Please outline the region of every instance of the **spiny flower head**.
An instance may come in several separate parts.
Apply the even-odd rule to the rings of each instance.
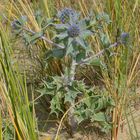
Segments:
[[[70,8],[65,8],[59,12],[58,15],[59,18],[62,23],[67,23],[70,19],[70,17],[74,17],[75,13],[75,11]]]
[[[129,37],[129,33],[125,32],[123,32],[120,37],[121,38],[121,42],[122,44],[126,44],[128,41]]]
[[[73,38],[79,36],[80,32],[80,28],[77,24],[74,24],[70,25],[67,31],[68,32],[68,36]]]

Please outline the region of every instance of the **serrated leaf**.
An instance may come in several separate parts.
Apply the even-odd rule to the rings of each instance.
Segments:
[[[102,128],[101,126],[101,131],[107,133],[105,134],[109,133],[112,128],[112,125],[106,122],[105,121],[102,125],[101,123]]]
[[[107,102],[109,105],[114,106],[115,106],[115,101],[111,98],[109,98]]]
[[[86,49],[87,48],[87,44],[86,43],[82,38],[78,37],[77,36],[76,41],[83,49]]]
[[[43,34],[43,32],[38,32],[36,33],[30,37],[30,43],[35,43],[39,37],[40,38]]]
[[[52,56],[58,58],[63,58],[65,55],[65,50],[64,49],[56,48],[52,50]]]
[[[54,24],[55,28],[61,30],[67,29],[68,27],[68,25],[66,24]]]
[[[25,33],[23,33],[23,35],[26,45],[29,45],[31,40],[31,38],[30,40],[31,36]]]
[[[86,57],[86,53],[84,52],[79,52],[76,56],[76,61],[79,62]]]
[[[66,55],[73,54],[74,48],[73,50],[73,45],[69,45],[66,50]]]
[[[84,96],[85,100],[84,103],[87,107],[88,111],[89,109],[90,111],[92,103],[92,99],[88,93],[89,92],[85,92]],[[94,110],[93,109],[93,111],[94,111]]]
[[[62,32],[64,33],[61,33],[57,35],[56,34],[56,38],[59,38],[57,39],[62,40],[66,38],[67,36],[68,38],[68,36],[67,32]]]
[[[67,46],[69,47],[71,44],[72,46],[73,38],[68,38],[68,42]]]
[[[86,29],[86,25],[87,27],[85,19],[83,19],[79,21],[78,24],[79,25],[81,29]]]
[[[56,93],[58,94],[54,96],[51,101],[51,107],[50,105],[51,110],[51,114],[54,113],[57,115],[58,118],[59,112],[62,112],[63,114],[63,110],[60,108],[62,108],[61,105],[61,99],[58,95],[61,93]]]
[[[102,98],[100,98],[96,101],[95,105],[96,103],[95,110],[96,112],[99,111],[104,108],[104,104]]]
[[[48,61],[53,59],[52,52],[52,50],[48,50],[45,55],[46,57],[45,56],[45,61],[48,62]],[[48,63],[46,63],[46,68],[48,65]]]
[[[79,125],[82,121],[86,120],[85,119],[85,115],[83,115],[79,113],[80,114],[76,114],[76,119]]]
[[[63,81],[61,77],[60,76],[56,76],[54,77],[53,78],[53,82],[52,82],[56,87],[57,91],[61,89],[63,89]]]
[[[91,120],[92,121],[102,122],[106,121],[106,118],[104,113],[102,112],[101,112],[94,114],[94,115]]]
[[[107,35],[103,33],[100,33],[101,42],[105,47],[109,46],[110,42],[110,41]]]
[[[75,80],[72,85],[75,89],[81,92],[85,92],[86,86],[84,82],[82,81],[77,81]]]
[[[85,30],[81,32],[80,35],[81,38],[85,39],[90,36],[93,35],[93,34],[94,33],[89,30]]]
[[[79,106],[75,111],[74,114],[76,118],[76,119],[78,122],[78,124],[85,120],[86,119],[87,119],[85,112],[85,108],[84,110],[83,106]]]
[[[89,108],[88,107],[85,111],[86,118],[90,118],[92,114],[94,111]]]
[[[27,44],[28,45],[32,43],[33,45],[37,40],[38,42],[38,38],[39,38],[44,34],[42,32],[38,32],[33,35],[30,35],[26,33],[23,33],[24,38]]]
[[[109,14],[103,13],[101,13],[96,16],[98,20],[104,20],[107,24],[111,23],[111,21],[108,15]]]
[[[77,96],[78,92],[73,90],[68,90],[68,91],[65,95],[64,103],[68,102],[72,104],[74,103]]]

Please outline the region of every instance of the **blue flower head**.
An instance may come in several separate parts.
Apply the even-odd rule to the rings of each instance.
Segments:
[[[80,28],[77,24],[74,24],[70,25],[67,31],[68,32],[68,36],[73,38],[79,36],[80,32]]]
[[[120,37],[121,38],[121,42],[122,44],[126,44],[128,42],[129,38],[129,33],[125,32],[123,32]]]
[[[57,33],[56,37],[57,41],[64,43],[65,46],[67,46],[67,48],[80,48],[78,47],[85,49],[83,50],[87,49],[88,45],[86,40],[85,39],[93,34],[89,27],[90,27],[90,21],[89,23],[87,18],[85,18],[81,19],[80,16],[81,14],[79,12],[73,11],[73,10],[69,8],[66,8],[64,9],[58,13],[58,16],[62,23],[60,24],[55,24],[55,26]]]
[[[75,13],[75,11],[69,8],[65,8],[58,13],[58,17],[62,23],[66,23],[69,22],[69,21],[71,17],[74,17]]]

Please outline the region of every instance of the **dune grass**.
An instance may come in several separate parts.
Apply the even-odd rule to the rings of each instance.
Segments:
[[[2,122],[10,120],[9,121],[9,125],[3,127],[1,122],[1,139],[11,139],[17,139],[21,140],[25,139],[28,140],[32,140],[30,139],[36,140],[38,139],[38,135],[36,121],[34,109],[34,105],[29,102],[26,83],[25,76],[22,77],[19,70],[17,65],[13,63],[12,58],[13,53],[12,50],[12,46],[9,41],[7,33],[5,33],[4,29],[3,31],[2,24],[0,24],[0,47],[1,51],[0,58],[1,70],[0,95],[1,100],[3,104],[1,111],[4,114],[1,114],[1,118]],[[11,134],[7,135],[5,131],[11,131]],[[13,126],[13,130],[9,130],[12,129],[9,127]],[[8,125],[8,122],[4,122],[7,123]]]

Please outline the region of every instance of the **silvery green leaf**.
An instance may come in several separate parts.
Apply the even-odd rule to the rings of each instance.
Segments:
[[[30,37],[31,38],[32,37],[24,32],[23,35],[26,45],[29,45],[31,41]]]
[[[60,90],[63,89],[63,81],[61,77],[59,76],[54,76],[53,78],[53,82],[52,82],[55,86],[56,84],[56,88],[58,92]]]
[[[54,25],[56,29],[61,30],[63,30],[68,28],[68,24],[52,24]]]
[[[22,16],[19,18],[19,22],[23,25],[27,22],[27,16]]]
[[[76,120],[78,121],[78,125],[79,124],[86,119],[85,113],[84,113],[79,110],[78,110],[74,112],[75,117],[76,115]]]
[[[82,38],[78,37],[77,36],[76,41],[83,49],[86,49],[87,48],[87,44],[86,43]]]
[[[110,124],[106,122],[102,122],[101,124],[102,128],[101,126],[101,131],[107,133],[105,134],[109,133],[112,128],[112,124]]]
[[[86,29],[87,25],[86,24],[85,19],[83,19],[79,21],[78,24],[79,25],[81,29]]]
[[[107,101],[108,104],[112,106],[115,106],[115,101],[111,98],[110,97]]]
[[[43,34],[43,32],[39,32],[35,33],[32,37],[31,35],[30,42],[33,43],[34,42],[35,43],[39,37],[40,38]]]
[[[62,40],[66,38],[67,36],[68,38],[68,36],[67,32],[63,32],[61,33],[57,35],[56,34],[56,38],[59,38],[57,39]]]
[[[84,51],[79,53],[76,55],[76,61],[79,62],[86,57],[86,53]]]
[[[76,90],[80,92],[85,92],[86,86],[84,82],[82,81],[75,81],[77,80],[73,81],[73,85],[72,85],[75,89]]]
[[[46,28],[50,25],[55,25],[53,24],[54,20],[55,19],[49,18],[44,18],[43,16],[41,24],[42,30],[46,30]]]
[[[74,103],[78,93],[77,92],[73,90],[69,90],[65,95],[64,103],[68,102],[72,104]]]
[[[37,10],[35,13],[35,17],[37,22],[40,27],[41,27],[41,25],[43,21],[42,11],[41,10]]]
[[[91,98],[88,97],[91,97],[87,94],[89,93],[85,93],[85,98],[88,98],[85,100],[85,104],[86,104],[88,108],[91,108],[92,102],[91,103]]]
[[[71,45],[68,46],[66,50],[66,55],[72,54],[74,50],[73,47],[72,43]]]
[[[110,42],[109,38],[106,34],[102,33],[100,33],[100,36],[102,44],[106,47],[109,46]]]
[[[97,15],[97,19],[99,20],[103,20],[108,24],[112,21],[110,19],[108,15],[109,14],[103,13],[101,13]]]
[[[80,33],[80,37],[84,39],[85,39],[90,36],[93,35],[93,34],[94,33],[89,30],[84,30]]]
[[[94,115],[91,120],[91,121],[95,121],[102,122],[106,121],[106,118],[104,113],[102,112],[101,112],[94,114]]]
[[[54,96],[51,101],[51,107],[50,105],[51,110],[51,114],[54,113],[57,115],[58,118],[59,112],[62,112],[63,114],[63,110],[60,108],[62,108],[61,105],[61,98],[59,97],[59,93],[56,93],[58,94]]]
[[[73,40],[73,38],[68,38],[68,42],[67,46],[70,46],[72,44]]]
[[[39,38],[44,34],[42,32],[38,32],[33,35],[30,35],[24,32],[23,35],[23,36],[25,40],[27,45],[36,43],[38,41],[38,37]]]
[[[104,108],[104,103],[102,99],[103,98],[100,98],[95,102],[96,106],[95,111],[99,111]]]
[[[56,48],[52,50],[52,56],[58,58],[63,58],[65,55],[65,50],[64,49]]]

